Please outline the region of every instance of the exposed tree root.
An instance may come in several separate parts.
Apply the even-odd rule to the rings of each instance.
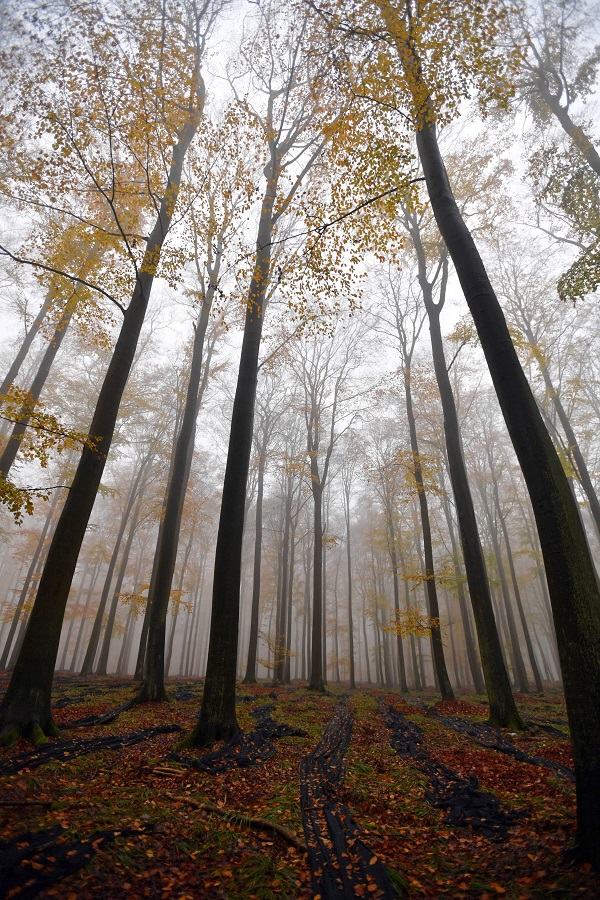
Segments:
[[[291,830],[279,824],[260,817],[254,817],[232,810],[219,807],[209,803],[202,803],[186,796],[185,801],[194,808],[218,815],[228,820],[248,827],[272,832],[278,835],[301,852],[306,853],[306,845]],[[165,794],[171,799],[178,799],[173,794]]]

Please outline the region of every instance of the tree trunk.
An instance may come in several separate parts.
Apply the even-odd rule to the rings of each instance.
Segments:
[[[394,603],[394,609],[398,616],[400,611],[399,594],[398,563],[396,545],[396,536],[391,501],[386,503],[386,514],[388,538],[388,546],[392,568]],[[406,669],[402,639],[402,635],[399,631],[396,642],[398,666],[399,668],[399,686],[401,692],[408,692],[408,687],[406,679]]]
[[[169,229],[179,189],[184,158],[198,125],[198,112],[194,113],[179,133],[159,214],[148,240],[143,261],[137,274],[135,287],[101,389],[88,433],[95,443],[85,446],[52,540],[22,648],[0,709],[0,742],[11,743],[22,733],[29,734],[36,745],[45,740],[44,735],[58,733],[51,714],[51,695],[53,676],[64,612],[73,576],[109,451],[122,397],[134,358],[162,246]]]
[[[313,593],[312,616],[311,663],[309,689],[321,692],[325,692],[325,677],[323,667],[323,534],[322,511],[322,487],[318,476],[317,460],[314,456],[311,460],[311,473],[313,468],[317,469],[311,480],[311,485],[314,505],[313,524]]]
[[[528,625],[525,615],[515,569],[513,556],[506,523],[505,518],[501,512],[497,480],[494,478],[494,492],[496,507],[501,527],[507,554],[507,559],[516,603],[535,683],[537,694],[543,694],[543,686],[534,652]]]
[[[176,628],[178,619],[181,600],[183,593],[183,585],[186,571],[193,543],[196,522],[193,522],[188,541],[181,564],[181,568],[179,576],[177,589],[178,597],[178,601],[172,621],[167,650],[164,672],[165,678],[169,676],[171,662]]]
[[[290,475],[288,479],[288,488],[283,510],[284,522],[282,545],[282,565],[280,595],[278,601],[278,612],[276,642],[278,654],[274,672],[274,683],[284,683],[286,663],[289,659],[287,642],[288,620],[289,557],[290,551],[290,535],[293,495],[293,483]]]
[[[136,698],[137,702],[160,702],[168,699],[164,685],[165,671],[165,647],[166,619],[176,561],[183,510],[193,455],[198,410],[202,392],[201,387],[202,359],[205,337],[210,315],[211,306],[216,284],[212,283],[204,300],[195,330],[189,379],[182,421],[174,451],[172,470],[167,492],[163,523],[156,552],[158,558],[155,578],[148,597],[149,614],[143,683]],[[206,377],[209,363],[207,359],[205,370]]]
[[[466,574],[475,622],[482,665],[490,708],[490,720],[495,726],[513,728],[522,727],[522,721],[517,710],[504,663],[493,611],[486,567],[461,444],[460,427],[451,384],[446,365],[440,325],[440,307],[424,292],[425,304],[428,316],[435,373],[442,405],[448,465],[456,509]],[[481,679],[468,623],[463,613],[469,663],[477,692],[482,692]],[[454,546],[455,560],[458,555]]]
[[[259,224],[253,273],[250,284],[236,390],[234,400],[215,556],[211,624],[205,686],[197,725],[182,743],[187,746],[206,745],[221,739],[228,740],[238,729],[235,705],[235,691],[240,595],[241,563],[247,484],[251,449],[260,347],[265,310],[266,293],[271,274],[271,245],[273,229],[273,214],[280,171],[280,162],[274,149],[270,162],[265,169],[267,180]]]
[[[119,529],[105,578],[103,589],[85,656],[82,665],[81,674],[86,676],[94,672],[94,663],[101,634],[105,610],[109,595],[115,568],[121,548],[128,520],[135,502],[140,482],[147,461],[143,460],[137,472],[135,479],[130,491],[121,519]]]
[[[95,672],[99,675],[106,675],[107,673],[110,648],[120,594],[139,519],[144,486],[141,486],[137,494],[137,502],[130,523],[128,535],[124,546],[119,569],[107,620],[97,666]]]
[[[20,368],[25,358],[34,339],[39,331],[42,324],[52,306],[54,295],[52,291],[48,289],[43,303],[36,317],[29,328],[17,353],[0,387],[0,398],[2,398],[13,384],[18,374]]]
[[[561,105],[558,97],[552,94],[546,85],[540,80],[537,85],[541,97],[548,106],[574,144],[584,157],[596,175],[600,177],[600,155],[593,144],[580,126],[575,125],[569,114],[568,110]]]
[[[442,504],[445,516],[452,549],[452,557],[456,574],[456,588],[463,629],[467,659],[476,693],[481,694],[485,693],[486,688],[483,673],[477,655],[472,633],[463,586],[463,574],[459,556],[457,540],[449,503],[447,499],[443,499]],[[489,606],[489,612],[492,618],[502,666],[510,692],[510,685],[502,656],[499,638],[493,613],[488,581]],[[490,721],[497,725],[501,724],[493,720],[490,703]],[[444,482],[442,473],[442,488],[444,491]],[[488,579],[484,560],[484,570]]]
[[[96,581],[100,570],[100,563],[96,562],[92,571],[89,584],[87,590],[87,596],[83,611],[79,618],[80,620],[76,641],[68,671],[72,673],[76,671],[76,663],[78,656],[87,619],[86,616],[91,600]]]
[[[423,548],[425,559],[425,586],[428,603],[428,615],[439,622],[431,627],[431,638],[434,670],[443,700],[453,700],[454,696],[446,668],[439,619],[439,606],[436,589],[432,539],[427,498],[423,481],[415,419],[412,401],[410,366],[405,363],[404,374],[405,397],[413,462],[413,470],[418,496],[422,532]]]
[[[346,523],[347,574],[348,586],[348,606],[349,656],[350,687],[352,691],[356,688],[354,650],[353,618],[352,601],[352,563],[351,540],[350,507],[350,484],[344,486],[344,508]]]
[[[11,468],[23,440],[33,409],[39,398],[66,333],[78,301],[78,286],[74,286],[72,297],[67,301],[59,322],[56,327],[53,336],[48,345],[30,388],[28,400],[21,409],[18,419],[14,425],[10,438],[0,458],[0,478],[6,478]],[[90,251],[81,269],[81,274],[85,275],[91,262],[100,255],[99,247],[94,246]]]
[[[24,604],[27,598],[31,583],[39,563],[43,557],[43,551],[47,536],[55,511],[59,496],[57,489],[53,495],[51,503],[37,544],[28,569],[25,579],[13,616],[7,638],[0,659],[0,669],[6,668],[11,646],[21,613]]]
[[[563,469],[517,357],[503,314],[471,235],[462,218],[453,195],[439,149],[434,124],[426,123],[417,132],[417,145],[436,221],[452,258],[466,299],[472,314],[505,420],[530,494],[546,569],[563,675],[577,781],[577,833],[581,856],[600,867],[600,596],[581,521]]]

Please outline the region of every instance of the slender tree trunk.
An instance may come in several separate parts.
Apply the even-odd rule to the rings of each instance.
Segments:
[[[371,675],[367,629],[366,622],[366,614],[364,596],[363,594],[362,613],[362,618],[363,634],[365,653],[367,680],[368,684],[372,683]]]
[[[196,522],[193,522],[191,527],[188,542],[186,546],[181,564],[181,570],[179,576],[177,588],[178,601],[174,615],[170,632],[167,651],[164,674],[167,678],[169,674],[173,649],[175,632],[179,613],[181,599],[183,592],[183,587],[185,575],[194,539]]]
[[[244,683],[256,683],[256,662],[258,643],[261,576],[262,542],[263,524],[262,520],[263,512],[264,478],[266,461],[266,457],[261,448],[261,452],[259,457],[255,519],[254,565],[253,572],[253,584],[248,655]]]
[[[21,592],[18,600],[0,659],[0,669],[6,668],[11,646],[24,604],[26,600],[35,574],[43,558],[43,552],[47,536],[59,498],[59,492],[55,491],[37,544],[29,566]]]
[[[117,536],[105,578],[104,585],[88,645],[82,666],[81,675],[90,675],[94,669],[94,663],[100,639],[106,606],[108,601],[114,573],[124,537],[127,524],[133,508],[148,457],[140,465],[128,497],[121,519]]]
[[[482,671],[477,655],[468,614],[466,599],[463,587],[463,577],[454,525],[448,501],[444,499],[442,503],[452,548],[452,554],[456,575],[456,587],[463,629],[467,659],[476,693],[481,694],[485,693],[486,688]],[[502,656],[500,642],[493,613],[491,598],[481,543],[479,542],[488,591],[489,603],[489,609],[488,613],[492,618],[493,626],[496,636],[497,648],[511,696],[510,685]],[[490,721],[501,727],[492,711],[490,702]],[[441,488],[444,489],[443,479]]]
[[[353,599],[352,582],[352,564],[351,533],[350,510],[350,484],[344,485],[344,509],[346,524],[346,533],[348,600],[347,610],[348,610],[349,656],[350,690],[356,689],[354,649],[354,634],[352,600]]]
[[[112,637],[121,590],[127,567],[139,519],[144,486],[140,486],[137,492],[137,501],[132,515],[127,538],[123,550],[107,621],[95,674],[102,675],[107,675],[109,654]]]
[[[497,526],[483,493],[484,502],[493,549],[500,582],[505,614],[510,638],[511,656],[513,661],[517,688],[520,692],[529,693],[529,685],[516,627],[502,555]]]
[[[425,563],[426,593],[428,604],[428,613],[431,618],[438,620],[438,624],[431,626],[431,639],[434,670],[443,700],[455,699],[453,693],[446,667],[439,620],[439,606],[436,589],[432,539],[427,498],[423,479],[412,399],[410,365],[405,360],[404,374],[405,397],[413,462],[413,469],[418,495]]]
[[[325,691],[325,676],[323,668],[323,534],[322,511],[322,487],[319,480],[315,481],[315,477],[319,479],[318,470],[311,480],[314,506],[313,519],[313,587],[312,620],[311,663],[309,689],[321,692]],[[311,460],[311,473],[317,462],[314,456]]]
[[[57,669],[64,672],[66,668],[66,662],[68,650],[76,616],[74,611],[71,617],[65,640],[60,662]],[[86,576],[87,576],[89,567],[87,564],[83,572],[80,585],[77,591],[75,601],[73,605],[77,608],[83,592],[83,588]]]
[[[66,333],[79,298],[80,289],[78,285],[73,288],[73,294],[66,304],[59,322],[56,327],[53,336],[48,345],[30,388],[28,401],[22,407],[7,444],[0,458],[0,479],[6,478],[12,466],[22,442],[34,408],[39,398]],[[100,250],[95,245],[90,251],[80,271],[84,276],[92,261],[99,256]]]
[[[188,484],[194,446],[197,416],[202,393],[201,385],[203,347],[216,283],[211,283],[207,296],[204,300],[195,330],[190,371],[182,422],[175,446],[172,473],[168,487],[164,516],[164,523],[157,548],[158,559],[155,579],[148,597],[149,612],[144,675],[144,679],[137,698],[138,702],[159,702],[168,699],[164,685],[165,671],[165,647],[166,619],[176,561],[184,502]],[[205,386],[209,363],[208,359],[205,368]]]
[[[394,602],[394,608],[397,615],[400,613],[399,590],[398,565],[395,528],[391,503],[386,503],[386,514],[388,538],[388,547],[390,555],[392,571]],[[408,687],[406,679],[406,670],[403,645],[402,640],[402,634],[399,632],[396,639],[397,653],[397,657],[399,669],[399,686],[401,692],[408,692]]]
[[[98,561],[95,565],[90,578],[90,582],[87,589],[87,596],[83,611],[80,617],[80,622],[75,646],[68,671],[72,673],[76,671],[76,662],[79,654],[80,646],[82,642],[83,635],[87,621],[87,612],[89,608],[101,566]]]
[[[22,343],[0,387],[0,398],[2,398],[13,384],[18,374],[20,368],[26,357],[32,343],[52,306],[54,299],[54,293],[49,289],[46,293],[44,301],[36,317],[27,331]]]
[[[496,508],[503,536],[507,554],[507,560],[513,586],[513,590],[525,641],[537,691],[538,694],[543,694],[543,686],[536,659],[533,651],[533,647],[520,593],[508,531],[505,518],[501,512],[499,493],[497,480],[494,475],[493,483],[494,495]]]
[[[553,610],[571,733],[577,783],[577,834],[581,856],[600,868],[600,595],[582,524],[559,459],[519,362],[501,309],[471,235],[462,218],[451,189],[436,139],[435,126],[432,119],[417,131],[417,145],[436,221],[452,258],[466,299],[472,314],[505,420],[529,491],[539,534]]]
[[[287,630],[286,643],[287,650],[284,677],[284,682],[288,685],[291,681],[291,636],[292,628],[293,596],[295,557],[295,550],[296,546],[295,539],[298,512],[292,519],[290,525],[290,557],[289,562],[288,595]],[[296,621],[296,643],[297,645],[298,629]]]
[[[461,678],[459,669],[455,644],[454,631],[451,612],[450,599],[449,593],[446,589],[444,593],[446,604],[448,623],[448,629],[450,638],[451,650],[453,661],[453,666],[455,674],[455,678],[456,686],[459,691],[462,690]]]
[[[275,666],[274,677],[274,683],[284,683],[286,664],[289,659],[287,642],[288,620],[289,557],[290,551],[290,535],[293,495],[292,491],[293,487],[292,477],[289,477],[283,511],[284,521],[282,549],[281,591],[279,597],[278,607],[279,613],[277,624],[276,645],[278,649],[278,658]]]

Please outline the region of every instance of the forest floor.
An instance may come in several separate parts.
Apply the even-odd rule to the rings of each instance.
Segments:
[[[343,689],[318,696],[303,686],[238,685],[238,720],[245,733],[257,728],[251,713],[262,704],[273,704],[272,719],[306,731],[306,735],[277,738],[275,755],[254,766],[234,765],[212,775],[167,758],[177,740],[192,726],[199,708],[202,682],[170,681],[170,692],[188,699],[129,708],[108,724],[71,729],[68,723],[118,707],[133,697],[132,682],[103,679],[59,678],[55,682],[55,716],[63,741],[84,741],[167,725],[181,726],[183,733],[162,733],[119,749],[93,748],[83,755],[45,760],[24,741],[0,753],[0,897],[123,898],[308,898],[315,895],[303,832],[298,765],[317,747]],[[569,857],[575,822],[575,785],[549,769],[482,746],[450,729],[396,693],[365,689],[351,693],[346,702],[354,720],[342,782],[327,789],[333,798],[347,806],[365,844],[386,867],[398,897],[564,898],[600,896],[600,878]],[[392,733],[382,719],[382,700],[419,727],[428,757],[465,777],[475,773],[481,790],[495,794],[505,810],[522,810],[523,818],[508,826],[505,840],[491,840],[473,827],[454,827],[445,822],[446,811],[433,807],[424,796],[430,779],[414,759],[400,757],[390,745]],[[509,740],[526,753],[572,767],[564,702],[557,693],[542,698],[518,695],[519,708],[525,720],[552,724],[558,733],[549,733],[535,726]],[[483,723],[488,708],[465,694],[459,701],[435,704],[445,714]],[[355,896],[384,897],[375,883],[356,889]],[[289,830],[283,835],[249,819],[269,820]],[[417,695],[431,707],[438,700],[431,691]],[[63,744],[64,756],[75,745]],[[185,751],[189,760],[202,754]]]

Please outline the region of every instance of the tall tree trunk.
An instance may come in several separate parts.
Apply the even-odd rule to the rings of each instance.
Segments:
[[[417,145],[435,218],[454,263],[466,299],[472,314],[505,420],[530,494],[545,564],[557,635],[572,742],[577,782],[577,834],[581,856],[600,867],[600,595],[583,528],[561,464],[520,364],[501,309],[471,235],[458,209],[440,153],[432,117],[417,130]]]
[[[316,471],[311,480],[313,498],[313,581],[311,663],[309,689],[321,692],[325,691],[325,675],[323,667],[323,542],[322,499],[323,493],[318,474],[317,460],[315,456],[311,460],[311,474],[314,467]]]
[[[286,662],[284,676],[284,682],[288,685],[291,681],[291,640],[292,626],[293,596],[295,557],[296,542],[295,537],[296,531],[298,510],[291,520],[290,527],[290,555],[289,562],[288,595],[287,630],[286,643]],[[298,640],[298,628],[296,623],[296,645]]]
[[[291,475],[288,479],[287,492],[283,506],[284,524],[282,542],[282,562],[280,595],[278,601],[278,609],[279,613],[277,624],[276,645],[278,649],[278,658],[275,665],[274,678],[274,683],[283,683],[285,678],[286,663],[289,659],[287,643],[289,570],[290,535],[293,495],[293,483]]]
[[[168,643],[167,654],[165,665],[165,678],[169,675],[176,628],[183,589],[184,580],[194,539],[196,522],[193,522],[190,531],[188,542],[186,546],[181,564],[181,568],[176,590],[178,595],[179,600],[174,614]]]
[[[228,740],[238,729],[235,705],[235,691],[240,595],[241,563],[247,483],[250,458],[260,349],[267,288],[270,280],[273,225],[273,217],[280,167],[277,151],[273,149],[270,161],[265,168],[267,182],[259,223],[253,273],[248,296],[244,330],[232,416],[215,556],[211,624],[205,686],[197,725],[183,742],[186,746],[205,745],[220,739]]]
[[[87,620],[87,612],[90,605],[94,590],[101,566],[99,561],[95,565],[90,578],[90,582],[87,589],[87,596],[83,611],[80,617],[80,622],[75,646],[68,671],[72,673],[76,671],[76,664]]]
[[[52,540],[20,655],[0,708],[0,742],[13,743],[21,733],[28,733],[36,745],[57,732],[51,713],[51,695],[53,675],[65,607],[73,576],[109,451],[122,397],[133,362],[162,246],[170,226],[180,185],[184,157],[199,123],[199,111],[195,109],[178,135],[159,213],[147,243],[143,261],[137,273],[135,286],[95,408],[89,433],[94,442],[85,446]]]
[[[391,503],[386,503],[386,516],[388,540],[388,546],[392,569],[394,604],[395,611],[398,617],[400,612],[399,591],[398,565],[395,528]],[[399,686],[401,692],[408,692],[408,687],[406,679],[406,670],[403,645],[402,640],[402,634],[398,632],[396,641],[399,672]]]
[[[70,620],[68,629],[64,644],[60,662],[57,669],[64,672],[66,669],[66,662],[68,650],[76,616],[75,616],[74,612]],[[74,605],[76,609],[83,593],[83,587],[89,566],[86,566],[82,575],[81,582],[76,595],[75,601],[73,605]]]
[[[444,498],[442,504],[450,538],[452,551],[452,555],[456,576],[456,588],[463,629],[467,659],[476,693],[483,694],[486,689],[484,678],[474,644],[463,585],[463,574],[459,556],[454,524],[448,500]],[[486,576],[486,582],[488,586],[489,610],[492,619],[502,665],[502,669],[505,673],[509,692],[510,685],[502,656],[500,642],[493,614],[493,610],[485,566],[485,560],[483,560],[484,569]],[[490,710],[490,721],[500,726],[500,724]],[[482,558],[484,553],[479,542]],[[444,491],[443,474],[442,474],[442,488]]]
[[[521,692],[526,693],[530,690],[525,667],[518,636],[501,550],[497,525],[484,493],[482,490],[482,497],[488,522],[488,526],[500,582],[505,614],[510,640],[511,655],[514,667],[517,689]]]
[[[490,721],[500,727],[522,727],[522,721],[517,710],[503,659],[493,611],[486,567],[462,449],[460,427],[452,388],[446,365],[440,325],[440,313],[445,297],[445,273],[441,288],[442,293],[439,304],[435,303],[424,271],[420,278],[428,317],[434,366],[442,406],[448,466],[455,503],[466,574],[476,627],[481,660],[490,708]],[[482,692],[481,679],[466,616],[463,614],[468,657],[477,692]],[[419,268],[424,269],[424,256],[418,233],[412,239],[420,250]],[[458,555],[454,546],[455,560]]]
[[[431,639],[434,670],[443,700],[452,700],[454,696],[446,668],[439,619],[439,606],[436,589],[432,539],[427,498],[423,478],[412,398],[410,365],[405,363],[404,372],[405,399],[413,460],[413,471],[417,489],[422,533],[423,548],[425,559],[425,585],[429,617],[439,620],[431,628]]]
[[[537,691],[538,694],[543,694],[543,686],[536,659],[534,653],[528,624],[526,619],[517,578],[512,551],[505,518],[501,511],[498,487],[498,484],[494,476],[494,495],[496,508],[505,544],[510,575],[513,586],[513,590],[525,641]]]
[[[128,535],[124,546],[110,607],[95,674],[102,675],[107,675],[110,648],[121,590],[127,567],[139,519],[144,486],[140,486],[137,492],[137,499],[129,527]]]
[[[353,597],[352,586],[352,560],[351,537],[350,506],[350,483],[344,485],[344,510],[346,525],[347,576],[348,585],[347,589],[348,595],[348,603],[347,608],[348,612],[349,650],[349,662],[350,684],[351,691],[357,688],[356,687],[354,649],[353,617],[352,601]]]
[[[257,485],[257,494],[255,514],[255,532],[253,574],[253,583],[248,654],[244,683],[256,683],[256,661],[258,645],[261,576],[263,515],[264,476],[265,472],[266,458],[261,448],[259,459]]]
[[[184,502],[188,484],[193,454],[199,405],[207,380],[211,358],[206,359],[204,377],[201,382],[204,342],[210,316],[212,301],[217,285],[218,270],[211,281],[196,324],[189,378],[182,421],[175,447],[171,478],[169,482],[164,513],[164,522],[156,552],[158,556],[155,579],[148,597],[149,613],[144,674],[144,679],[136,700],[140,702],[155,702],[167,700],[167,696],[164,684],[165,672],[165,647],[166,619],[176,561]]]

